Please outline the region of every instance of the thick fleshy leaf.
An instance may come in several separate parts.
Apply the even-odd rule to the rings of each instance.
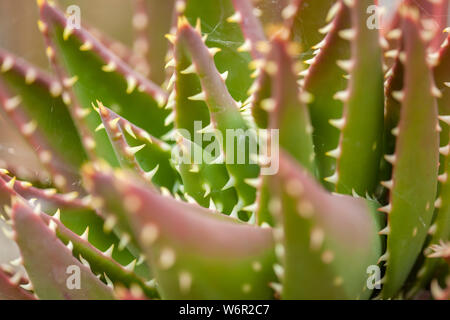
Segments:
[[[175,192],[174,187],[178,179],[178,175],[172,166],[171,159],[170,145],[152,136],[145,131],[132,124],[106,107],[100,102],[98,102],[98,111],[102,121],[99,129],[104,128],[106,131],[116,153],[118,159],[122,167],[132,169],[147,180],[164,187]]]
[[[0,179],[3,179],[5,183],[9,185],[13,190],[25,199],[32,202],[39,202],[44,211],[54,212],[58,209],[78,210],[89,209],[89,198],[79,198],[77,192],[72,192],[64,194],[57,193],[57,190],[52,188],[42,189],[35,187],[28,181],[17,181],[15,177],[11,177],[8,171],[0,168]],[[6,204],[7,201],[0,200],[2,205]]]
[[[450,70],[450,35],[449,33],[446,40],[443,44],[434,67],[434,75],[435,83],[437,88],[440,92],[438,99],[438,103],[439,113],[442,116],[446,116],[450,115],[450,76],[448,70]],[[447,142],[448,136],[448,127],[444,125],[441,135],[441,146],[445,146]],[[450,28],[446,31],[450,33],[450,32]]]
[[[178,10],[185,5],[184,0],[179,1],[171,0],[162,1],[156,0],[138,0],[135,4],[136,9],[133,18],[133,25],[135,29],[136,38],[134,45],[134,53],[143,58],[148,65],[148,75],[150,79],[156,83],[161,84],[165,81],[166,75],[164,66],[168,48],[168,42],[162,35],[169,33],[175,19],[174,10]]]
[[[0,49],[0,65],[2,66],[0,74],[0,98],[3,112],[17,128],[31,146],[44,166],[52,173],[54,183],[63,190],[79,189],[77,185],[79,178],[76,173],[86,159],[86,154],[81,144],[80,138],[69,111],[62,96],[63,88],[57,81],[34,66],[27,63],[8,52]],[[69,144],[72,148],[66,148]]]
[[[390,204],[380,210],[388,213],[388,225],[381,234],[387,234],[387,267],[384,280],[383,297],[388,298],[395,296],[407,277],[423,246],[433,214],[437,186],[439,141],[436,98],[433,96],[434,84],[426,58],[425,46],[419,31],[419,12],[413,7],[405,5],[401,9],[402,18],[403,46],[405,51],[401,53],[404,66],[404,87],[398,96],[402,102],[399,125],[394,131],[397,136],[396,148],[394,157],[390,157],[393,167],[392,179],[382,184],[390,190]]]
[[[228,22],[232,22],[239,23],[241,27],[244,36],[247,42],[250,47],[251,56],[255,59],[262,58],[263,54],[258,50],[258,46],[259,42],[267,40],[264,32],[263,27],[255,13],[256,12],[260,12],[252,6],[252,1],[242,0],[232,0],[236,12],[233,16],[228,19]]]
[[[235,186],[239,199],[235,212],[239,211],[244,205],[253,203],[255,199],[255,189],[246,183],[245,179],[257,177],[259,170],[258,164],[251,163],[250,149],[250,145],[256,146],[256,138],[252,133],[247,131],[250,127],[242,115],[237,103],[229,93],[223,79],[220,75],[214,63],[213,57],[215,49],[208,49],[204,43],[200,33],[191,27],[185,19],[181,18],[178,27],[178,41],[182,41],[189,51],[191,55],[196,72],[199,76],[202,87],[202,91],[197,96],[191,97],[196,99],[205,100],[210,112],[211,118],[214,128],[220,132],[223,137],[219,141],[223,158],[226,166],[230,174],[230,180],[232,183],[224,185],[228,187]],[[244,153],[244,161],[241,161],[242,155]],[[224,150],[227,149],[228,153]]]
[[[212,204],[218,208],[221,212],[229,214],[237,202],[236,192],[233,187],[226,190],[221,190],[230,178],[224,164],[208,164],[195,160],[195,155],[203,155],[203,148],[214,141],[207,142],[202,139],[208,132],[198,132],[211,125],[209,111],[205,101],[190,99],[201,90],[201,85],[197,75],[189,52],[181,39],[174,37],[174,53],[175,71],[173,76],[174,92],[169,98],[168,106],[174,107],[174,121],[177,132],[175,139],[179,150],[182,154],[177,161],[178,168],[183,181],[184,190],[186,194],[194,199],[200,205],[208,207]]]
[[[285,299],[364,299],[369,297],[372,291],[367,288],[367,267],[376,264],[381,251],[381,240],[377,233],[378,227],[376,208],[374,204],[362,199],[357,199],[341,195],[332,195],[322,188],[307,171],[296,164],[295,160],[284,154],[280,155],[280,170],[278,174],[270,177],[270,185],[273,192],[269,207],[278,224],[274,230],[277,256],[280,262],[278,275],[282,284],[281,296]]]
[[[267,285],[275,278],[271,267],[274,260],[273,243],[270,229],[264,229],[246,224],[197,206],[181,202],[154,192],[146,187],[142,182],[123,172],[117,173],[92,170],[92,168],[85,171],[84,180],[94,194],[103,198],[105,210],[116,214],[119,219],[129,226],[155,271],[156,278],[162,297],[168,299],[266,299],[272,297],[272,291]]]
[[[71,28],[63,14],[44,0],[40,6],[41,20],[41,30],[45,35],[49,45],[47,52],[50,59],[56,67],[59,76],[78,80],[70,84],[81,107],[80,112],[84,114],[84,120],[94,136],[96,144],[90,143],[92,149],[95,145],[96,152],[115,166],[117,162],[105,132],[95,132],[95,128],[101,123],[99,116],[91,111],[91,104],[98,100],[109,106],[116,112],[128,120],[141,127],[156,137],[160,137],[170,130],[170,126],[165,126],[164,122],[169,112],[157,106],[164,104],[167,98],[166,93],[153,83],[134,71],[126,64],[111,52],[83,28],[77,29]],[[55,51],[59,53],[63,67],[69,71],[63,72],[57,61],[57,57]]]
[[[177,129],[187,130],[190,135],[189,137],[184,134],[185,138],[193,141],[196,131],[210,124],[210,118],[208,108],[204,100],[196,100],[190,99],[201,91],[201,85],[197,75],[189,52],[181,39],[177,35],[174,39],[174,58],[175,68],[173,77],[174,85],[174,91],[170,97],[168,106],[174,108],[174,124]],[[195,126],[197,120],[199,128]]]
[[[206,43],[208,47],[216,47],[222,49],[215,58],[218,70],[222,73],[228,71],[229,77],[227,80],[227,85],[231,94],[235,99],[243,101],[247,98],[247,91],[252,82],[248,65],[250,61],[250,57],[244,44],[244,39],[241,31],[239,27],[236,23],[230,23],[225,20],[234,14],[234,9],[231,0],[203,1],[205,0],[187,0],[184,14],[193,26],[200,18],[201,27],[207,36]]]
[[[378,183],[378,174],[380,157],[382,153],[384,102],[383,77],[381,49],[378,39],[379,35],[377,29],[371,29],[367,27],[366,9],[373,4],[373,0],[345,2],[351,12],[350,16],[352,24],[351,28],[341,32],[342,36],[351,43],[351,60],[337,61],[338,65],[345,71],[349,73],[349,83],[347,89],[336,93],[335,98],[344,101],[344,112],[342,118],[332,120],[335,126],[341,131],[340,142],[336,149],[328,152],[329,156],[337,159],[337,165],[336,172],[326,179],[336,185],[336,192],[350,194],[354,191],[362,195],[373,194]]]
[[[18,202],[14,204],[12,216],[16,236],[16,240],[20,248],[26,270],[33,284],[34,289],[37,296],[42,299],[73,299],[77,300],[92,299],[112,299],[114,298],[111,290],[92,274],[90,270],[73,257],[71,252],[56,236],[55,232],[52,228],[52,224],[47,225],[40,216],[34,213],[32,209],[23,203]],[[79,290],[77,285],[79,280]]]
[[[412,289],[409,293],[409,295],[414,295],[417,291],[419,289],[427,285],[442,265],[445,265],[445,261],[440,259],[436,259],[439,255],[438,250],[445,254],[445,247],[444,243],[450,239],[450,179],[441,180],[439,195],[435,203],[436,211],[433,223],[429,230],[430,238],[427,244],[427,248],[423,252],[424,256],[427,258],[417,273],[417,281]],[[443,175],[448,177],[450,174],[450,143],[448,145],[440,149],[444,156],[444,161],[442,166],[444,167]],[[447,249],[448,254],[450,259],[450,250]]]
[[[10,219],[12,202],[13,197],[22,198],[30,204],[30,206],[55,217],[62,221],[64,227],[77,234],[83,234],[87,236],[90,230],[89,240],[91,245],[100,250],[105,251],[113,245],[121,250],[116,250],[114,257],[115,260],[124,265],[128,265],[131,261],[140,257],[140,253],[131,245],[129,237],[125,234],[116,235],[116,232],[110,232],[114,226],[111,221],[106,220],[95,211],[93,207],[98,205],[96,200],[91,196],[87,196],[83,198],[78,198],[75,192],[64,194],[56,193],[56,189],[38,189],[31,186],[29,182],[23,181],[19,181],[2,172],[0,176],[0,202],[1,212],[6,219]],[[137,267],[137,271],[140,275],[148,277],[149,273],[147,265],[143,264]]]
[[[411,4],[415,4],[420,11],[422,21],[424,21],[423,26],[429,35],[427,40],[430,40],[430,44],[431,48],[435,50],[438,49],[445,37],[442,32],[448,25],[448,16],[449,2],[445,0],[416,0],[411,2],[410,0]]]
[[[312,95],[312,101],[308,104],[313,128],[313,136],[318,167],[321,179],[331,176],[335,172],[336,166],[336,160],[326,155],[327,152],[335,149],[339,141],[339,130],[331,125],[328,121],[342,117],[343,102],[335,99],[334,100],[335,93],[346,89],[347,81],[344,77],[346,73],[337,65],[337,61],[342,60],[348,60],[350,57],[350,43],[346,40],[341,38],[340,34],[351,26],[350,21],[350,11],[346,5],[339,4],[339,8],[331,26],[331,29],[323,42],[319,44],[315,47],[318,51],[313,63],[307,71],[304,81],[304,91]],[[330,183],[323,181],[324,185],[332,191],[335,187]]]
[[[398,126],[400,118],[401,103],[398,99],[398,92],[401,92],[404,85],[404,67],[398,56],[397,56],[391,68],[386,75],[387,77],[385,85],[385,106],[383,150],[384,154],[389,155],[393,154],[395,150],[396,138],[392,130]],[[385,159],[382,159],[380,169],[380,180],[388,180],[392,174],[392,164]]]
[[[450,50],[449,35],[443,44],[434,68],[434,75],[436,87],[440,92],[438,95],[438,107],[441,121],[440,146],[440,162],[439,173],[443,175],[442,177],[450,175],[449,150],[450,150],[449,141],[449,128],[450,122],[449,118],[450,112],[450,76],[448,76],[448,70],[450,70]],[[429,230],[430,237],[427,247],[423,252],[426,257],[430,254],[432,246],[439,246],[441,242],[450,239],[450,193],[449,180],[441,180],[440,186],[439,196],[435,203],[436,211],[433,223]],[[417,274],[418,281],[408,294],[414,295],[418,290],[428,284],[432,276],[442,268],[438,268],[443,264],[441,260],[433,258],[427,258]]]
[[[312,57],[313,46],[320,42],[323,38],[323,34],[319,31],[330,21],[334,12],[329,10],[336,4],[337,0],[324,0],[320,1],[312,0],[294,0],[292,2],[290,10],[286,9],[285,14],[285,18],[289,18],[289,13],[292,12],[295,14],[293,18],[294,20],[291,31],[293,40],[300,43],[306,55]],[[333,10],[337,9],[336,5]]]
[[[81,257],[87,261],[92,271],[101,276],[107,281],[111,281],[113,285],[139,286],[149,298],[158,297],[156,290],[152,287],[146,284],[143,278],[135,273],[135,268],[136,260],[113,235],[104,235],[102,219],[98,217],[78,199],[70,200],[61,195],[42,195],[42,191],[34,201],[28,200],[36,212],[40,212],[42,220],[47,224],[52,223],[57,236],[72,252],[75,257]],[[26,185],[22,182],[15,180],[13,185],[10,178],[2,175],[0,182],[0,206],[10,208],[12,198],[27,200],[30,195],[36,193],[33,187]],[[140,274],[147,273],[141,265],[136,269]],[[125,265],[129,264],[130,268],[123,266],[115,261],[119,261]],[[80,236],[68,228],[69,227],[80,233]],[[52,213],[56,211],[53,216],[44,213]],[[58,205],[62,205],[60,210]],[[10,213],[8,209],[8,219]],[[102,248],[103,252],[97,248]]]
[[[297,75],[296,64],[294,58],[297,53],[293,44],[276,36],[271,42],[272,49],[267,59],[267,65],[273,65],[277,66],[270,76],[269,80],[272,85],[272,97],[266,99],[265,103],[269,105],[270,125],[271,129],[279,130],[279,146],[285,150],[313,175],[317,175],[312,135],[312,129],[306,104],[303,101],[297,81]],[[259,225],[265,222],[271,224],[272,220],[268,211],[269,188],[270,180],[266,177],[260,177],[263,183],[258,191],[258,197],[257,220]]]
[[[315,157],[313,148],[312,133],[312,129],[309,118],[309,113],[306,106],[302,100],[299,87],[297,83],[296,66],[294,60],[295,50],[295,46],[280,38],[275,38],[272,42],[272,50],[267,63],[272,63],[277,66],[276,70],[272,77],[271,81],[273,88],[272,90],[273,94],[269,104],[273,103],[273,113],[271,111],[270,128],[280,130],[280,146],[289,153],[305,168],[312,174],[315,175]]]
[[[192,197],[199,205],[212,209],[216,209],[220,212],[227,214],[233,213],[233,216],[237,217],[237,211],[232,212],[237,203],[237,196],[236,191],[233,187],[223,190],[230,177],[224,164],[206,164],[199,161],[201,163],[196,163],[196,155],[203,155],[203,151],[200,146],[180,135],[177,139],[177,147],[180,153],[177,165],[179,172],[182,177],[185,196],[189,201]]]

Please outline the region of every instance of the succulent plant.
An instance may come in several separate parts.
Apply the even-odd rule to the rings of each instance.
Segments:
[[[17,243],[22,257],[0,268],[0,299],[356,299],[449,298],[450,176],[450,45],[445,22],[429,18],[447,15],[448,1],[403,0],[391,18],[370,14],[377,3],[371,0],[165,0],[137,0],[133,22],[137,37],[133,50],[87,26],[78,27],[51,1],[37,0],[41,16],[37,24],[46,41],[46,53],[54,71],[51,75],[6,51],[0,49],[0,115],[14,125],[30,145],[50,177],[47,181],[27,181],[15,162],[0,171],[0,212],[6,223],[5,233]],[[195,161],[195,155],[213,154],[212,162]],[[276,164],[276,171],[265,175],[265,169]],[[209,136],[197,142],[196,134]],[[246,161],[235,163],[242,154]]]

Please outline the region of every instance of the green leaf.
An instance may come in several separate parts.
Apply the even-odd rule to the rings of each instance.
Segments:
[[[335,172],[336,166],[336,160],[326,155],[327,152],[335,149],[339,141],[339,130],[332,126],[328,121],[338,118],[342,116],[343,105],[342,101],[334,99],[335,93],[346,89],[347,81],[344,77],[346,73],[336,65],[338,60],[347,60],[350,56],[350,43],[340,37],[340,33],[350,27],[350,10],[346,6],[341,4],[331,26],[333,26],[322,43],[318,44],[314,49],[320,49],[314,59],[314,63],[309,68],[304,79],[304,91],[312,95],[312,100],[308,105],[311,118],[311,123],[313,127],[313,135],[317,164],[321,179],[331,176]],[[334,190],[334,186],[330,183],[323,181],[322,183],[330,190]]]
[[[422,248],[432,219],[437,186],[439,140],[436,99],[433,95],[433,81],[430,69],[426,61],[426,48],[420,36],[420,31],[417,9],[405,4],[401,10],[403,20],[402,25],[404,56],[404,87],[398,96],[402,102],[399,125],[396,129],[397,137],[395,156],[390,158],[393,165],[393,171],[392,180],[383,183],[390,191],[390,204],[381,210],[388,213],[388,227],[381,232],[387,235],[387,266],[382,294],[385,299],[395,296],[407,277]]]
[[[199,18],[204,33],[208,35],[206,43],[208,47],[217,47],[222,50],[215,58],[218,70],[222,73],[228,71],[229,77],[227,81],[227,85],[231,94],[236,100],[244,101],[247,97],[247,91],[251,84],[250,71],[247,66],[251,59],[248,53],[237,50],[244,44],[244,39],[238,25],[234,23],[227,22],[226,19],[234,14],[234,10],[230,0],[207,1],[201,0],[188,0],[184,14],[193,26]]]
[[[171,163],[171,158],[170,145],[152,136],[142,129],[132,124],[109,109],[104,106],[101,102],[98,102],[98,112],[102,120],[102,125],[98,128],[105,128],[106,131],[122,167],[132,169],[147,180],[154,183],[158,186],[162,186],[175,192],[176,184],[179,180],[178,175]]]
[[[350,8],[351,14],[352,28],[341,32],[342,36],[351,43],[351,60],[338,61],[338,65],[350,74],[347,90],[336,93],[335,98],[344,101],[344,112],[342,118],[332,120],[335,125],[341,132],[339,145],[333,151],[329,151],[328,155],[337,159],[337,168],[335,173],[326,180],[336,184],[336,192],[350,194],[354,191],[360,195],[373,194],[378,183],[378,174],[380,158],[382,153],[382,148],[384,108],[384,95],[382,61],[382,54],[378,39],[379,39],[378,29],[371,29],[367,27],[367,18],[366,10],[374,2],[372,0],[354,2]]]
[[[87,158],[78,133],[69,111],[62,98],[63,88],[57,81],[34,66],[29,64],[6,51],[0,49],[0,64],[2,68],[0,73],[1,97],[1,103],[4,113],[17,128],[32,147],[41,161],[52,173],[55,184],[63,190],[75,190],[79,179],[77,172]],[[68,144],[72,148],[67,148]]]
[[[289,17],[288,12],[295,12],[294,21],[291,30],[293,40],[299,43],[302,47],[306,56],[312,57],[313,46],[323,40],[323,36],[319,30],[324,27],[326,23],[329,23],[333,15],[338,8],[339,1],[333,0],[324,0],[320,1],[312,0],[293,1],[291,10],[285,11],[285,16]]]
[[[246,185],[245,179],[258,177],[259,168],[258,165],[250,162],[250,144],[256,145],[256,137],[253,137],[252,132],[246,132],[250,127],[242,115],[238,105],[229,93],[223,79],[216,68],[212,57],[215,52],[214,48],[208,49],[205,45],[198,30],[193,29],[185,19],[181,18],[178,25],[178,30],[177,37],[187,49],[190,53],[195,67],[195,71],[199,76],[202,87],[202,91],[191,99],[205,100],[210,112],[213,126],[221,133],[223,140],[220,146],[221,147],[226,166],[230,175],[231,183],[224,186],[234,186],[239,196],[239,200],[234,213],[236,214],[244,205],[253,203],[255,199],[255,189],[247,184]],[[239,162],[244,150],[244,164]],[[233,150],[228,150],[228,142],[233,148]],[[228,135],[231,131],[232,135]],[[227,149],[228,153],[224,151]]]
[[[59,53],[61,64],[67,71],[68,77],[76,77],[77,81],[72,86],[77,99],[85,113],[84,121],[95,138],[97,153],[114,165],[118,164],[105,132],[95,132],[96,127],[102,122],[96,113],[91,113],[91,104],[98,100],[109,106],[121,116],[159,138],[169,131],[171,127],[164,124],[165,119],[170,112],[157,106],[164,104],[167,98],[166,93],[153,83],[134,71],[111,52],[83,28],[73,29],[66,27],[67,21],[63,14],[45,1],[40,8],[42,21],[43,20],[41,29],[51,45],[47,51],[50,55],[51,61],[56,61],[55,50]],[[64,76],[62,70],[58,68],[60,76]]]
[[[368,278],[368,267],[376,264],[381,251],[381,240],[377,233],[378,229],[377,214],[375,204],[364,200],[340,195],[331,195],[321,187],[307,171],[296,164],[294,160],[282,152],[280,156],[280,169],[278,174],[270,177],[270,185],[272,192],[269,209],[277,221],[274,231],[277,256],[280,264],[277,268],[282,287],[281,293],[282,299],[368,299],[371,293],[367,286]]]

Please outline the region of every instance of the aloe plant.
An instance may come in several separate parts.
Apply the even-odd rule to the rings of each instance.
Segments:
[[[0,299],[412,299],[418,297],[449,298],[450,176],[450,51],[449,36],[442,40],[441,31],[449,32],[442,20],[429,24],[430,12],[446,16],[447,1],[402,1],[390,20],[384,16],[378,29],[368,22],[379,17],[369,14],[373,0],[222,0],[210,1],[198,0],[136,1],[134,23],[136,38],[134,49],[116,50],[118,42],[86,26],[77,27],[52,1],[37,0],[40,13],[38,26],[44,37],[47,55],[54,72],[50,75],[6,50],[0,50],[0,115],[15,126],[36,153],[41,165],[49,173],[50,181],[26,181],[14,162],[0,170],[0,212],[6,227],[4,231],[19,247],[21,256],[0,268]],[[248,142],[234,147],[230,130]],[[212,154],[212,162],[196,161],[198,155]],[[195,140],[197,134],[209,136],[206,140]],[[265,170],[276,163],[274,173]],[[246,161],[235,162],[243,154]]]

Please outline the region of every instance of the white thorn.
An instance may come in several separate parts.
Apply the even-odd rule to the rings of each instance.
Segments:
[[[324,178],[325,181],[335,184],[337,184],[338,180],[338,175],[337,170],[333,175],[328,177]]]
[[[83,240],[88,241],[90,240],[88,240],[89,232],[89,225],[85,230],[83,234],[80,236]]]
[[[110,258],[112,257],[112,255],[114,248],[115,245],[113,244],[104,252],[103,253],[104,255]]]
[[[386,227],[378,232],[379,235],[388,235],[390,232],[390,228],[388,224]]]
[[[329,120],[329,124],[338,129],[341,130],[344,128],[345,124],[345,118],[340,118],[342,119],[331,119]]]
[[[226,184],[223,186],[222,191],[226,190],[234,186],[236,182],[235,178],[232,176],[230,176],[230,177]]]
[[[124,266],[125,269],[130,272],[133,272],[136,266],[137,261],[135,258],[133,261],[126,266]]]
[[[205,101],[206,99],[206,95],[203,91],[201,92],[200,93],[190,97],[188,97],[189,100],[196,101]]]

